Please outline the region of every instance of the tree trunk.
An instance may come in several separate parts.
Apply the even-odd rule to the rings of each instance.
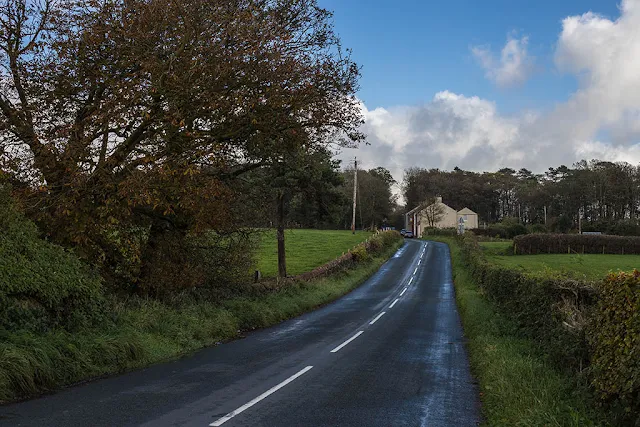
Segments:
[[[283,277],[283,278],[287,276],[286,269],[285,242],[285,238],[284,233],[285,229],[284,218],[285,214],[284,210],[284,191],[278,193],[277,210],[277,238],[278,260],[278,271],[279,277]]]

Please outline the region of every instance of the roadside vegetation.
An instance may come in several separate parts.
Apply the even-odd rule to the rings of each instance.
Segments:
[[[468,233],[463,237],[438,239],[448,243],[452,253],[457,293],[466,334],[470,342],[471,360],[482,387],[484,408],[490,425],[637,425],[640,405],[637,357],[633,357],[640,348],[640,273],[633,269],[630,273],[616,272],[620,265],[610,264],[602,271],[604,265],[620,261],[634,263],[635,255],[590,255],[591,268],[584,270],[590,275],[568,274],[550,268],[540,271],[513,267],[518,263],[539,258],[542,265],[546,259],[559,263],[573,259],[576,255],[559,254],[545,255],[504,255],[507,243],[479,243],[472,234]],[[518,406],[532,396],[529,410]],[[514,264],[501,263],[501,259],[507,259]],[[585,246],[591,237],[585,236]]]
[[[357,231],[355,235],[349,230],[325,230],[303,229],[292,229],[285,232],[286,243],[286,254],[287,270],[289,274],[296,275],[307,272],[340,256],[356,245],[372,236],[372,232],[364,231]],[[277,244],[275,232],[271,230],[260,235],[260,243],[257,255],[257,269],[261,271],[262,277],[274,277],[278,274],[277,255]]]
[[[457,301],[462,320],[473,373],[479,382],[485,424],[491,426],[580,426],[601,425],[598,415],[589,405],[591,397],[570,375],[556,369],[534,340],[523,336],[516,323],[508,313],[503,313],[491,302],[475,280],[464,259],[460,245],[451,237],[435,237],[434,239],[447,243],[451,252]]]
[[[272,325],[323,305],[354,289],[378,269],[404,241],[398,232],[384,232],[374,235],[361,233],[359,241],[369,236],[369,240],[348,249],[349,239],[342,240],[343,247],[347,254],[330,263],[331,269],[314,269],[303,279],[268,280],[254,284],[247,282],[213,298],[211,293],[204,296],[192,293],[175,294],[171,299],[160,300],[142,296],[121,297],[107,292],[100,277],[72,254],[60,247],[40,239],[34,224],[25,218],[5,199],[0,208],[0,295],[0,401],[8,401],[37,395],[80,381],[120,372],[175,358],[200,348],[235,338],[247,331]],[[333,233],[314,232],[307,235],[307,244],[330,239]]]

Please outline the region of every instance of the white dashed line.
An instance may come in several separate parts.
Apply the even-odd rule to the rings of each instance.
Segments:
[[[210,424],[211,427],[215,427],[220,426],[232,418],[269,396],[307,372],[313,368],[313,366],[308,366],[303,369],[297,373],[275,386],[265,392],[259,396],[235,410],[229,413],[223,417]]]
[[[364,332],[362,331],[357,332],[355,335],[344,342],[337,347],[332,350],[331,349],[331,353],[335,353],[337,352],[354,340]]]
[[[383,316],[386,312],[381,312],[378,316],[373,319],[369,324],[372,325]]]
[[[403,296],[405,292],[406,292],[408,288],[404,288],[404,289],[400,294],[400,296]]]
[[[409,282],[408,284],[409,286],[412,282],[414,278],[412,277],[411,277]]]
[[[418,265],[422,264],[421,263],[421,258],[418,262]]]
[[[395,304],[399,301],[399,298],[397,298],[389,307],[389,308],[393,308]]]
[[[415,268],[413,275],[415,275],[417,272],[418,268],[416,266],[416,270]]]

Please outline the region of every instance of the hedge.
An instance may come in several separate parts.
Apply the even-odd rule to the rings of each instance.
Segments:
[[[588,351],[585,336],[586,314],[593,304],[596,291],[592,284],[561,277],[543,279],[488,262],[474,237],[467,234],[460,239],[464,258],[485,295],[497,305],[500,310],[512,317],[520,327],[523,334],[539,342],[557,366],[578,371],[588,364]]]
[[[640,274],[637,270],[632,273],[611,273],[601,285],[597,306],[589,325],[589,339],[592,355],[591,364],[592,383],[602,399],[624,415],[633,414],[640,419]]]
[[[514,251],[516,255],[538,254],[575,253],[600,254],[640,254],[640,237],[628,236],[594,235],[562,234],[532,234],[530,235],[518,236],[514,238]]]
[[[459,238],[465,262],[469,267],[484,295],[495,303],[498,309],[515,321],[523,335],[536,341],[558,369],[572,371],[578,380],[586,380],[608,410],[614,425],[640,425],[640,322],[640,272],[611,274],[600,283],[582,282],[563,277],[552,277],[542,279],[488,262],[474,237],[468,234]]]

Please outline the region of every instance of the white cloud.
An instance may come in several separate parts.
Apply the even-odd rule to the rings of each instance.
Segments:
[[[423,105],[369,110],[363,105],[366,120],[365,131],[371,144],[356,150],[343,150],[342,159],[357,156],[365,168],[381,165],[388,168],[397,180],[401,182],[404,169],[414,166],[429,168],[451,169],[456,166],[473,171],[497,170],[502,167],[527,168],[541,173],[550,166],[569,165],[579,160],[596,158],[613,161],[625,161],[635,164],[640,163],[640,0],[624,0],[621,6],[621,16],[615,21],[593,13],[569,17],[563,20],[555,54],[555,63],[559,70],[575,75],[579,80],[578,90],[550,111],[525,111],[509,116],[501,114],[493,102],[481,98],[442,91]],[[511,81],[520,73],[506,70],[500,82]],[[523,50],[521,41],[510,47],[508,42],[504,49]],[[495,69],[512,69],[501,65]]]
[[[528,37],[524,36],[519,39],[509,36],[505,45],[501,51],[500,58],[496,59],[489,46],[475,46],[471,48],[472,53],[481,66],[485,71],[486,77],[501,87],[508,87],[518,85],[523,83],[529,78],[533,71],[534,67],[534,58],[529,55],[527,49],[528,41]]]
[[[640,0],[627,0],[622,2],[620,19],[613,21],[590,12],[582,15],[569,17],[563,20],[563,30],[559,37],[555,60],[557,67],[562,71],[576,74],[580,79],[580,87],[567,102],[559,106],[555,113],[560,120],[566,121],[575,128],[574,135],[581,139],[590,139],[599,129],[606,129],[610,131],[613,143],[626,145],[640,136],[640,128],[637,120],[640,115]]]

